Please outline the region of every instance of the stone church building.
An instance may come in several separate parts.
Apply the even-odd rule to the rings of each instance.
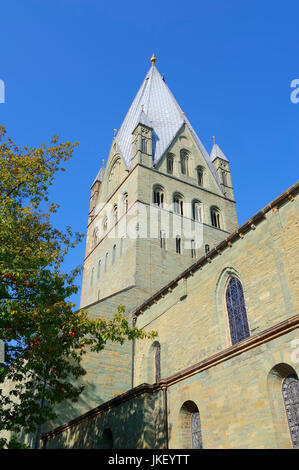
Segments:
[[[156,60],[153,55],[150,68],[118,132],[116,130],[106,165],[100,169],[91,187],[91,193],[81,303],[93,318],[111,317],[123,304],[132,323],[146,331],[158,331],[155,340],[140,340],[119,345],[110,343],[101,354],[89,354],[83,361],[88,374],[82,379],[85,389],[77,404],[64,403],[61,407],[58,422],[45,429],[42,438],[45,448],[134,448],[177,449],[256,448],[299,448],[299,376],[298,253],[298,182],[280,195],[242,225],[238,225],[229,161],[214,139],[212,150],[208,153],[156,67]]]

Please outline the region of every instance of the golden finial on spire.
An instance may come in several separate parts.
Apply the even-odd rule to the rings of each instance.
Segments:
[[[116,135],[117,131],[117,129],[114,129],[114,137]]]
[[[104,168],[105,164],[105,159],[102,159],[102,165]]]
[[[156,62],[157,60],[154,54],[154,52],[150,60],[152,64]]]
[[[214,135],[213,138],[214,144],[216,144],[216,139]]]

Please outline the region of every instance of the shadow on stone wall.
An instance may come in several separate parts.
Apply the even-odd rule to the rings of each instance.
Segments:
[[[162,449],[166,448],[166,434],[165,430],[163,400],[162,391],[144,392],[130,399],[108,409],[71,426],[49,439],[46,444],[46,448],[58,448],[113,449],[142,449],[151,448]],[[65,415],[74,410],[69,409],[65,411]],[[144,384],[136,388],[140,389]]]

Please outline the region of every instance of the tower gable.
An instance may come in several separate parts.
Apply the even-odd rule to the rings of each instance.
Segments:
[[[106,202],[113,193],[125,178],[127,177],[128,171],[125,166],[122,156],[117,144],[114,139],[109,153],[106,165],[105,173],[103,179],[97,203],[101,203]]]
[[[201,187],[222,196],[219,179],[213,164],[204,157],[203,152],[186,124],[184,124],[179,131],[166,151],[163,156],[157,164],[156,169],[160,171],[171,175],[184,181]],[[169,157],[172,159],[172,172],[171,174],[168,162]]]

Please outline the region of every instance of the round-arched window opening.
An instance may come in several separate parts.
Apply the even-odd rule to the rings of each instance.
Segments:
[[[231,277],[227,285],[226,292],[226,305],[229,322],[231,341],[233,345],[245,339],[250,336],[248,321],[242,285],[239,279],[235,277]]]
[[[203,449],[202,442],[201,424],[200,415],[197,405],[192,401],[187,400],[182,406],[180,410],[179,416],[180,436],[180,449]]]
[[[213,207],[211,209],[211,222],[212,226],[220,229],[221,227],[221,216],[219,208]]]
[[[113,436],[112,432],[110,428],[106,428],[103,432],[102,436],[104,445],[103,447],[106,449],[113,449]]]
[[[155,205],[162,208],[164,207],[165,199],[165,195],[164,188],[161,186],[157,186],[159,185],[153,187],[153,201]]]
[[[294,449],[299,449],[299,383],[297,375],[293,374],[288,376],[283,380],[282,391],[283,397],[288,421],[290,433]]]

